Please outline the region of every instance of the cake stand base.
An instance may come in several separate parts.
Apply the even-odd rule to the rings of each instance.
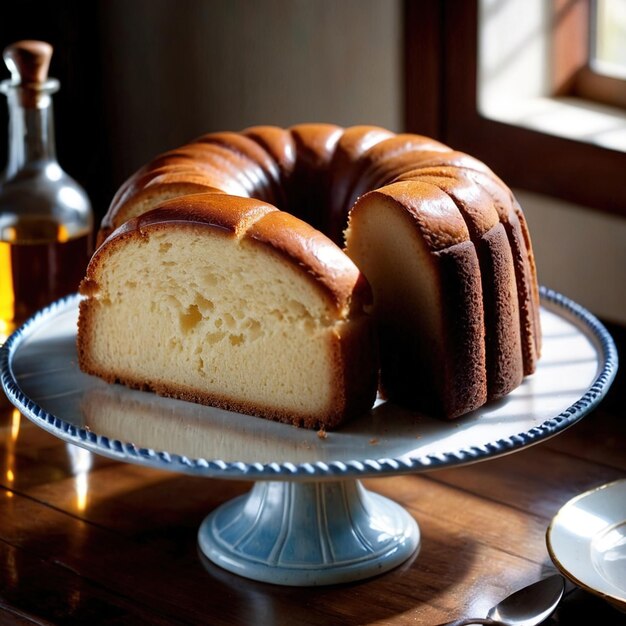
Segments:
[[[420,534],[418,525],[405,509],[388,499],[365,489],[359,480],[308,482],[258,481],[250,492],[220,506],[205,519],[200,528],[198,537],[200,549],[211,561],[225,569],[251,579],[275,584],[295,586],[310,586],[342,583],[364,579],[387,571],[401,564],[419,549]]]

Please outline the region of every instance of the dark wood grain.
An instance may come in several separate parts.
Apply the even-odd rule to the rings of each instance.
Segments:
[[[507,594],[553,570],[544,539],[548,523],[558,509],[577,493],[626,475],[626,421],[623,409],[621,380],[603,403],[582,421],[556,437],[507,456],[457,468],[366,480],[365,486],[402,504],[419,522],[423,541],[418,555],[391,572],[359,583],[317,588],[280,587],[247,580],[216,567],[198,553],[197,530],[204,517],[218,505],[249,490],[249,483],[192,477],[103,459],[65,444],[18,415],[5,400],[0,412],[0,624],[237,624],[298,624],[307,625],[420,624],[431,626],[456,618],[484,615],[489,607]],[[570,586],[568,594],[550,624],[601,623],[607,626],[624,625],[624,616],[602,600]]]

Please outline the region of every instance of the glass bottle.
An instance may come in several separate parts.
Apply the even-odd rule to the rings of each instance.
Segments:
[[[83,188],[61,168],[56,158],[52,96],[59,88],[59,81],[47,75],[53,48],[45,42],[21,41],[6,47],[3,57],[12,77],[0,83],[0,89],[8,98],[9,124],[8,160],[0,188],[0,342],[35,311],[63,296],[76,291],[92,251],[93,214],[90,202]]]

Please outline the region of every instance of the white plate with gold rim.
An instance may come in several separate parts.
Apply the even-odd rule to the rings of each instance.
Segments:
[[[546,537],[548,550],[553,561],[562,573],[578,586],[605,599],[622,611],[626,611],[626,478],[608,483],[574,497],[562,507],[550,523]]]

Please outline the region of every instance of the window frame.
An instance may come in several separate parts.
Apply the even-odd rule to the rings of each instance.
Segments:
[[[565,138],[487,118],[478,111],[478,0],[405,0],[405,126],[408,131],[433,136],[484,161],[511,186],[549,195],[587,207],[626,217],[626,153],[584,142]],[[554,50],[559,55],[558,42],[568,43],[569,58],[561,55],[560,64],[553,64],[555,92],[560,94],[567,89],[570,95],[587,79],[588,37],[579,46],[570,46],[582,27],[588,28],[589,0],[553,0],[553,10],[558,13],[564,5],[576,4],[575,19],[562,20],[555,29]]]
[[[626,110],[626,80],[606,75],[596,71],[590,61],[593,49],[591,28],[595,15],[593,0],[552,0],[552,6],[554,30],[552,51],[553,83],[553,94],[559,96],[572,96]]]

